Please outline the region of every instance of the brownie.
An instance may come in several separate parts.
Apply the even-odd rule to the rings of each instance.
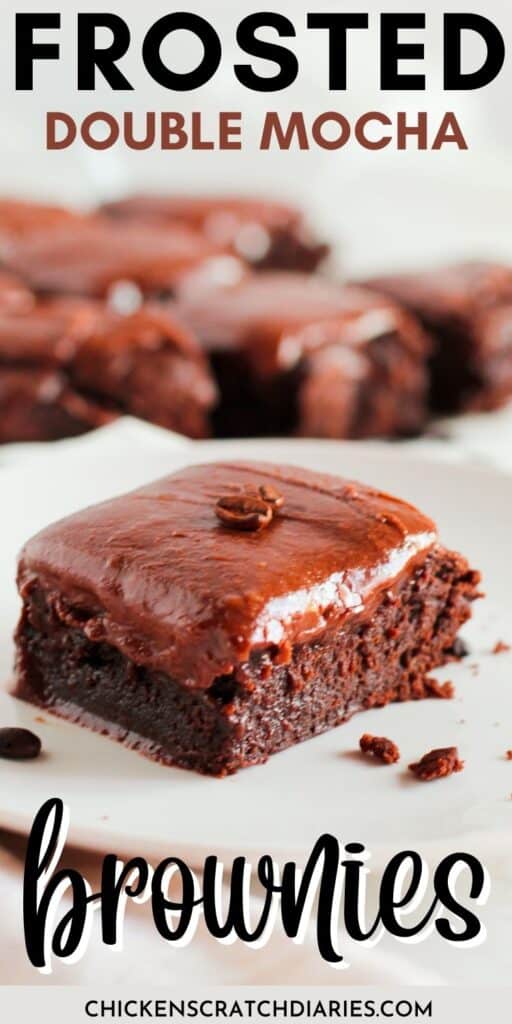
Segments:
[[[50,440],[76,435],[109,422],[121,413],[133,414],[194,437],[202,437],[208,433],[208,414],[217,394],[203,355],[193,336],[166,311],[146,306],[129,315],[119,314],[98,302],[70,298],[38,302],[26,313],[3,312],[0,305],[0,442]]]
[[[200,232],[179,224],[171,231],[149,224],[116,224],[106,219],[97,218],[83,221],[45,233],[40,232],[11,242],[3,254],[5,268],[18,274],[34,291],[43,296],[73,295],[99,299],[115,299],[121,286],[131,285],[137,299],[167,297],[173,295],[180,277],[223,255],[226,250],[208,241]]]
[[[209,414],[217,399],[217,392],[205,358],[193,334],[179,323],[169,312],[156,305],[147,305],[130,315],[107,314],[105,321],[81,343],[69,367],[69,378],[80,391],[113,405],[116,409],[194,438],[203,438],[209,435]]]
[[[179,314],[195,330],[210,358],[222,396],[214,418],[215,432],[221,436],[248,436],[298,433],[302,435],[333,438],[410,435],[419,432],[426,418],[428,340],[416,320],[391,301],[362,288],[346,287],[320,277],[295,273],[271,271],[246,276],[220,288],[182,282],[177,301]]]
[[[14,275],[0,271],[0,313],[5,311],[10,312],[25,312],[33,306],[34,302],[34,297],[30,290],[26,287],[22,281]]]
[[[374,278],[367,282],[371,288],[379,290],[404,306],[419,318],[434,340],[431,364],[431,404],[434,411],[449,413],[468,410],[490,410],[498,407],[512,397],[512,268],[498,264],[473,262],[449,266],[435,270]]]
[[[434,523],[410,505],[370,487],[294,467],[229,462],[190,467],[126,495],[85,510],[48,527],[27,543],[19,559],[18,587],[24,605],[17,630],[16,695],[119,740],[158,761],[220,776],[266,761],[269,755],[338,725],[359,710],[429,695],[429,672],[452,657],[455,638],[477,595],[479,576],[461,555],[447,550],[439,543]]]
[[[74,436],[109,422],[114,416],[113,411],[101,406],[90,397],[79,394],[70,382],[66,367],[83,339],[101,316],[101,311],[94,306],[72,301],[35,303],[25,311],[4,310],[0,304],[0,443],[56,440],[63,437]]]
[[[214,243],[229,247],[238,256],[256,269],[277,269],[313,272],[328,255],[328,246],[318,240],[299,209],[292,205],[257,198],[233,196],[219,196],[147,195],[143,194],[108,203],[101,209],[115,220],[174,225],[177,221],[199,230]]]
[[[47,233],[64,225],[70,226],[82,222],[87,216],[78,212],[56,205],[45,204],[27,200],[8,198],[0,198],[0,247],[9,239],[29,236],[40,232]]]
[[[115,412],[76,392],[71,386],[65,374],[57,371],[34,369],[4,368],[0,362],[0,443],[48,441],[79,435],[87,431],[107,424],[115,418]]]

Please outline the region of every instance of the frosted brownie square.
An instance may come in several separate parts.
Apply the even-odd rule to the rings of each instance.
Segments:
[[[434,523],[410,505],[371,488],[331,476],[286,466],[230,462],[190,467],[126,495],[84,510],[47,528],[27,543],[20,556],[18,580],[23,609],[17,632],[17,696],[120,740],[161,762],[220,776],[266,761],[269,755],[339,724],[361,709],[438,694],[439,686],[428,678],[430,671],[456,655],[455,639],[478,593],[479,576],[461,555],[447,550],[439,542]]]

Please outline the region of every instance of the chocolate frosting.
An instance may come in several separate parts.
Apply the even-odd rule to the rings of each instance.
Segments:
[[[228,243],[242,224],[252,223],[262,225],[272,230],[288,229],[297,225],[302,221],[302,213],[297,207],[280,202],[251,197],[211,195],[190,196],[182,195],[156,195],[141,194],[130,196],[104,205],[103,210],[113,217],[129,220],[166,221],[171,223],[181,221],[206,232],[213,240]]]
[[[61,365],[79,361],[95,363],[102,372],[107,363],[128,358],[134,350],[153,351],[164,348],[177,352],[201,365],[205,365],[204,355],[194,335],[172,315],[171,311],[159,305],[146,304],[129,314],[122,314],[100,302],[69,297],[34,303],[31,308],[15,315],[11,310],[3,310],[0,304],[0,362],[20,364],[45,363]]]
[[[422,272],[413,272],[373,278],[366,282],[370,288],[377,290],[403,304],[433,326],[438,322],[448,321],[453,327],[463,322],[464,327],[471,327],[474,316],[483,310],[502,303],[512,304],[512,268],[495,263],[475,261],[451,265]]]
[[[200,233],[179,224],[173,230],[158,228],[154,225],[118,224],[98,218],[55,230],[48,234],[39,234],[12,242],[4,256],[7,266],[19,274],[37,292],[48,294],[70,294],[101,298],[105,298],[118,282],[131,282],[144,294],[171,292],[182,274],[219,255],[223,250],[211,243]]]
[[[120,220],[145,223],[168,224],[184,223],[200,231],[215,244],[232,248],[239,257],[257,263],[265,259],[276,239],[285,238],[293,241],[297,244],[316,248],[319,261],[327,254],[328,247],[319,244],[304,219],[302,212],[293,205],[251,197],[235,196],[159,196],[142,194],[131,196],[123,200],[106,204],[104,210],[109,215]]]
[[[255,372],[263,376],[269,376],[291,369],[310,353],[327,346],[335,344],[360,348],[381,336],[399,331],[407,348],[419,354],[427,350],[428,343],[422,330],[411,317],[390,300],[367,289],[354,286],[344,286],[323,278],[299,273],[269,271],[247,276],[231,285],[217,288],[188,288],[186,278],[178,294],[177,305],[180,316],[193,327],[208,351],[243,350]]]
[[[20,311],[2,308],[0,300],[0,363],[19,365],[63,365],[73,357],[80,343],[111,316],[100,304],[71,299],[33,303],[29,309]]]
[[[48,232],[65,224],[78,223],[86,219],[86,215],[55,205],[43,204],[21,199],[0,198],[0,239],[21,237],[31,235],[40,231]]]
[[[253,650],[267,649],[282,662],[289,660],[292,644],[310,640],[356,616],[369,616],[388,587],[421,560],[436,541],[435,524],[408,504],[363,485],[297,468],[260,463],[227,463],[190,467],[129,494],[85,510],[47,528],[27,543],[19,560],[19,585],[22,596],[38,585],[45,588],[50,605],[62,620],[84,631],[91,640],[109,642],[139,664],[162,670],[189,687],[206,688],[218,677],[245,663]],[[226,528],[215,515],[217,499],[263,485],[276,487],[285,501],[268,527],[252,534]]]

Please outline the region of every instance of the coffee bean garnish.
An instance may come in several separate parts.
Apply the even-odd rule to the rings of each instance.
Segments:
[[[254,495],[240,494],[225,496],[219,499],[215,507],[216,515],[224,526],[243,531],[257,531],[269,525],[273,517],[272,506]]]
[[[215,509],[216,514],[224,526],[235,529],[254,532],[264,528],[270,524],[274,516],[284,504],[284,498],[272,485],[261,485],[257,486],[249,485],[239,494],[221,497],[217,502]]]
[[[267,503],[271,505],[274,510],[278,510],[284,505],[284,498],[277,489],[270,485],[263,484],[258,489],[260,497]]]
[[[26,729],[14,727],[6,727],[0,729],[0,758],[15,760],[27,760],[37,758],[41,752],[42,746],[41,741],[37,735]]]

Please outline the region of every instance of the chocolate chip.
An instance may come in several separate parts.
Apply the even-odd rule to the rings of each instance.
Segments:
[[[456,637],[452,646],[447,653],[453,657],[457,659],[461,659],[467,657],[469,654],[469,648],[465,641],[461,637]]]
[[[38,736],[26,729],[13,727],[0,728],[0,758],[15,760],[26,760],[38,757],[41,752],[41,741]]]
[[[273,509],[278,510],[284,505],[284,496],[275,488],[271,485],[265,484],[258,487],[260,497],[267,503],[271,505]]]
[[[231,529],[254,532],[266,527],[271,523],[273,516],[272,506],[261,498],[251,494],[240,494],[221,497],[215,507],[215,513],[223,525]]]
[[[423,756],[420,761],[409,765],[409,769],[414,773],[417,778],[423,781],[430,781],[451,775],[452,773],[461,771],[464,766],[464,762],[460,760],[457,747],[449,747],[447,748],[434,749]]]

